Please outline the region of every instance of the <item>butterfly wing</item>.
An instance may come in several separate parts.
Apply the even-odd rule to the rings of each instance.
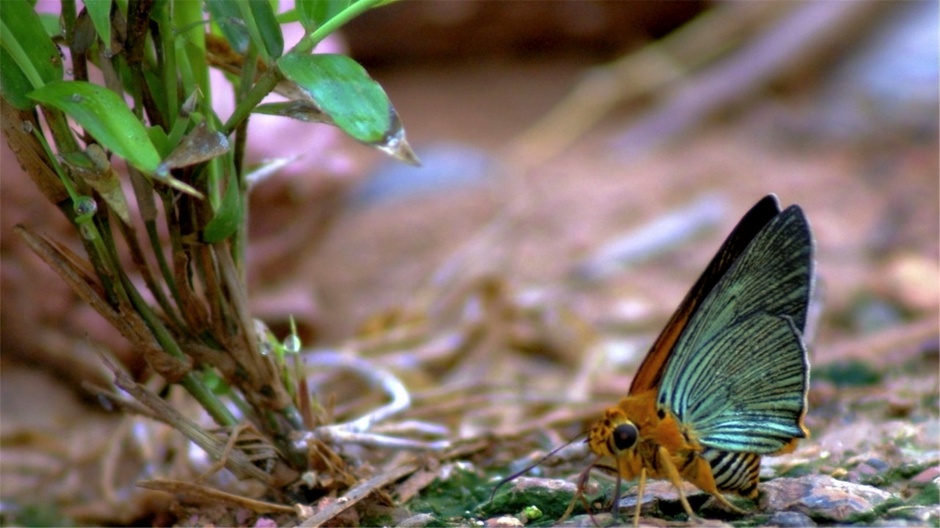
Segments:
[[[659,386],[665,367],[679,337],[685,329],[691,317],[714,287],[762,229],[781,212],[776,196],[767,195],[748,211],[725,241],[722,246],[685,297],[645,357],[632,381],[629,394],[635,394]]]
[[[809,226],[800,208],[792,206],[771,219],[729,265],[691,315],[677,340],[663,372],[658,394],[658,407],[669,410],[681,424],[689,427],[702,445],[724,450],[770,453],[780,450],[792,439],[807,436],[801,422],[805,413],[808,382],[808,363],[802,337],[813,278],[813,244]]]

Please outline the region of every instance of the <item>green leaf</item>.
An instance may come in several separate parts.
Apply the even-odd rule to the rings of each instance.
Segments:
[[[160,157],[149,137],[145,128],[120,97],[106,88],[82,81],[54,81],[28,94],[30,98],[43,104],[62,111],[70,116],[103,146],[146,174],[153,174],[160,162]]]
[[[172,150],[173,144],[171,144],[167,134],[160,126],[152,126],[147,128],[148,136],[156,149],[161,158],[167,157]]]
[[[391,104],[382,88],[366,72],[359,64],[346,56],[329,54],[311,55],[288,54],[277,61],[280,70],[288,79],[299,85],[332,120],[339,127],[352,137],[364,143],[374,144],[382,142],[390,131],[391,123]]]
[[[4,48],[0,48],[0,95],[16,108],[20,110],[28,110],[36,104],[26,95],[34,88],[32,84],[23,72],[18,66],[10,54]]]
[[[26,96],[28,92],[49,82],[61,79],[63,75],[62,57],[47,33],[40,18],[30,3],[24,0],[4,1],[0,13],[0,43],[2,50],[0,57],[0,93],[18,109],[27,109],[34,106]]]
[[[110,49],[111,35],[110,15],[112,0],[84,0],[85,6],[97,33],[102,42],[105,49]]]
[[[230,0],[207,0],[206,4],[213,21],[217,25],[228,42],[234,51],[241,54],[246,54],[251,39],[237,3]]]
[[[232,235],[242,223],[243,214],[241,197],[238,188],[238,184],[230,175],[222,201],[215,215],[207,224],[204,230],[202,239],[207,243],[214,243],[225,239]]]
[[[278,66],[286,78],[295,83],[310,97],[316,105],[333,123],[355,139],[381,150],[401,161],[414,165],[420,165],[420,161],[406,140],[405,133],[397,114],[381,87],[370,77],[360,65],[348,57],[341,55],[322,54],[318,55],[303,55],[291,53],[278,60]],[[321,119],[308,112],[308,116],[317,120]]]
[[[63,30],[60,24],[60,18],[57,14],[49,13],[39,13],[40,20],[47,35],[52,38],[63,36]]]
[[[249,32],[256,41],[256,45],[268,59],[276,59],[282,55],[284,44],[281,29],[270,3],[262,0],[247,1],[251,16],[246,16],[246,21],[249,25]]]
[[[297,0],[296,7],[303,27],[308,31],[312,31],[326,22],[342,11],[352,3],[352,0]]]

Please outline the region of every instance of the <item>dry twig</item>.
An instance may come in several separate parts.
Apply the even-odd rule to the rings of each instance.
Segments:
[[[236,507],[244,508],[259,514],[278,513],[288,513],[299,514],[298,508],[262,501],[251,499],[201,485],[187,482],[161,479],[138,481],[137,486],[144,488],[168,493],[184,497],[189,501],[208,505],[212,505],[221,502]]]
[[[320,527],[374,492],[394,482],[415,471],[421,466],[415,463],[400,466],[364,481],[351,488],[344,496],[316,514],[302,522],[299,526],[305,528]]]

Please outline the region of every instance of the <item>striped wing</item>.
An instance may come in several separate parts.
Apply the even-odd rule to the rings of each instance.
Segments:
[[[685,329],[692,315],[696,312],[703,301],[764,226],[780,213],[780,208],[775,196],[771,194],[764,197],[745,214],[680,304],[645,357],[632,381],[629,394],[637,394],[659,386],[667,362],[679,337]]]
[[[729,452],[705,447],[701,453],[702,457],[709,463],[716,486],[721,492],[735,492],[745,497],[754,498],[757,494],[757,486],[759,479],[759,472],[761,455],[753,453],[741,452]]]
[[[813,278],[813,243],[808,224],[800,208],[793,205],[768,222],[732,264],[695,311],[678,340],[665,368],[658,395],[658,405],[672,413],[682,425],[688,426],[702,445],[728,451],[771,453],[782,448],[792,439],[807,436],[802,424],[808,385],[808,363],[802,337]]]

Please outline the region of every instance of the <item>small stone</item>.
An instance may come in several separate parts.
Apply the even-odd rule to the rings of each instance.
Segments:
[[[796,511],[778,511],[773,514],[765,524],[769,526],[777,526],[783,528],[790,528],[809,527],[816,526],[816,523],[810,518],[804,514]]]
[[[670,482],[661,480],[647,481],[641,503],[641,513],[648,513],[656,503],[670,503],[681,504],[677,490]],[[637,501],[637,496],[634,489],[621,497],[618,506],[622,514],[633,514]],[[683,483],[683,491],[687,499],[693,503],[703,503],[706,499],[703,492],[691,484]]]
[[[879,472],[889,469],[890,465],[885,461],[875,457],[869,457],[865,462],[866,465],[870,467]]]
[[[868,459],[849,471],[842,471],[841,476],[834,471],[831,476],[838,478],[854,483],[879,484],[883,480],[878,477],[888,466],[886,463],[878,459]]]
[[[922,528],[921,524],[911,521],[903,519],[878,519],[871,523],[871,528]]]
[[[519,477],[512,481],[512,486],[511,490],[517,492],[525,492],[542,489],[551,492],[561,492],[573,494],[578,490],[575,484],[562,479],[558,479],[531,477]]]
[[[456,461],[450,463],[444,464],[439,471],[439,478],[443,483],[449,480],[454,476],[463,473],[481,474],[474,464],[468,461]]]
[[[886,512],[889,517],[911,520],[916,522],[934,526],[940,524],[940,506],[900,506],[902,507],[891,508]]]
[[[622,516],[618,518],[619,523],[614,520],[612,515],[608,512],[599,512],[591,515],[580,515],[574,516],[557,525],[561,528],[594,528],[601,527],[601,528],[619,524],[625,526],[632,522],[632,517],[626,517]],[[650,523],[651,519],[643,518],[640,523],[644,526],[657,526]]]
[[[940,466],[933,466],[926,469],[918,474],[912,478],[912,482],[919,484],[927,484],[931,482],[936,482],[940,477]]]
[[[484,526],[487,528],[520,528],[525,525],[516,517],[507,515],[485,520]]]
[[[840,522],[849,520],[853,516],[869,512],[876,506],[891,498],[891,494],[871,486],[840,481],[826,475],[813,475],[797,478],[780,478],[762,484],[761,508],[770,511],[797,511],[817,520],[833,521]]]
[[[398,528],[423,528],[435,522],[435,517],[428,513],[420,513],[402,520],[398,525]]]

